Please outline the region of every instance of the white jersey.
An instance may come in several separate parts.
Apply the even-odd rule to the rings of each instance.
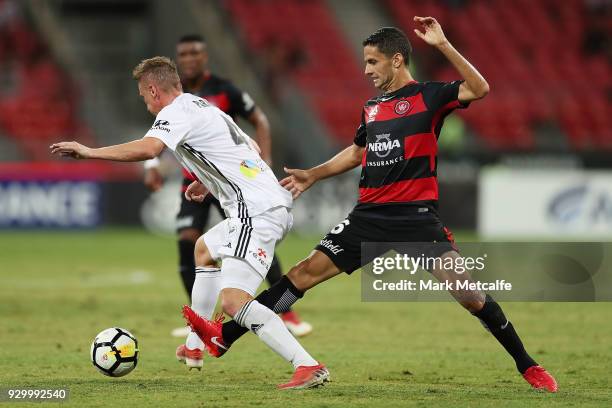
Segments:
[[[253,146],[252,141],[236,124],[230,117],[204,99],[184,92],[159,112],[153,126],[145,136],[160,139],[175,155],[182,165],[199,179],[219,201],[227,217],[244,218],[255,216],[276,207],[292,208],[292,195],[281,186],[270,168],[261,158]]]

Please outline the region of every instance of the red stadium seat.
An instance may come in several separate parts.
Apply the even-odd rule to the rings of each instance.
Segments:
[[[546,1],[518,0],[511,2],[500,0],[466,2],[451,9],[443,0],[419,1],[386,0],[386,4],[396,21],[409,35],[414,27],[412,16],[431,14],[440,21],[449,36],[460,49],[479,69],[492,85],[492,91],[479,114],[461,113],[467,124],[477,131],[487,146],[495,148],[526,149],[534,146],[533,127],[539,122],[556,121],[566,133],[572,147],[578,149],[612,148],[611,108],[605,92],[612,84],[609,65],[603,56],[585,56],[582,51],[582,36],[588,23],[584,2],[579,0]],[[449,73],[446,67],[429,74],[439,81],[456,77],[456,73]],[[418,40],[413,42],[418,52],[430,52],[429,48]],[[585,91],[585,81],[588,82],[589,91]]]
[[[339,143],[344,144],[353,140],[355,130],[359,123],[359,102],[357,102],[357,114],[354,113],[356,100],[364,102],[373,95],[367,83],[363,78],[362,67],[343,35],[324,1],[320,0],[303,1],[299,0],[270,0],[263,2],[257,2],[246,0],[226,0],[224,4],[232,17],[240,28],[243,38],[256,54],[266,55],[266,47],[271,47],[273,42],[275,47],[283,47],[288,50],[297,45],[306,58],[303,65],[292,70],[291,76],[306,95],[314,112],[320,116],[327,126],[331,134],[338,138]],[[308,21],[308,30],[304,30],[304,21]],[[272,14],[268,11],[272,8],[276,11]]]
[[[15,141],[23,150],[26,155],[33,159],[48,160],[48,143],[63,138],[77,139],[82,134],[91,135],[79,121],[73,83],[62,71],[46,50],[41,38],[17,14],[0,26],[0,57],[5,64],[14,85],[11,93],[0,98],[0,130]]]

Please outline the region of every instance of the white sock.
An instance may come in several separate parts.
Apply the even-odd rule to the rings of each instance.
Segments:
[[[313,366],[318,365],[318,362],[312,358],[295,338],[289,332],[280,317],[271,310],[255,300],[251,300],[242,307],[233,319],[242,326],[252,331],[267,345],[274,351],[282,357],[293,364],[294,368],[301,366]]]
[[[221,272],[219,268],[203,267],[196,267],[195,272],[195,279],[192,291],[192,301],[191,308],[200,315],[207,319],[211,319],[219,296],[221,279]],[[187,348],[204,350],[204,343],[193,331],[187,336],[186,343]]]

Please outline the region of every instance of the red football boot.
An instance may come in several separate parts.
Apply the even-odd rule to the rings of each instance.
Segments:
[[[291,380],[287,383],[278,385],[278,389],[301,389],[314,388],[322,385],[326,382],[330,381],[330,373],[324,365],[320,364],[314,366],[299,366],[295,371]]]
[[[196,349],[191,349],[187,348],[185,344],[177,346],[176,352],[176,356],[178,361],[186,364],[189,369],[195,368],[199,370],[203,367],[203,354],[202,350]]]
[[[184,305],[182,312],[184,317],[191,328],[204,343],[210,355],[217,358],[222,356],[227,351],[229,347],[224,344],[222,337],[222,323],[224,319],[223,315],[221,314],[213,321],[204,318],[199,315],[188,306]]]
[[[537,389],[542,389],[546,390],[550,392],[557,392],[558,386],[556,380],[542,367],[538,365],[528,368],[523,374],[524,379],[534,388]]]

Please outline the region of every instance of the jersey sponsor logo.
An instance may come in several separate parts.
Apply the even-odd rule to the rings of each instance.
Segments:
[[[326,248],[335,255],[339,254],[339,253],[344,251],[345,250],[338,245],[339,244],[334,245],[332,240],[327,239],[326,241],[325,239],[320,241],[321,246]]]
[[[248,251],[256,262],[259,262],[264,268],[269,269],[270,265],[266,260],[267,256],[264,250],[260,248],[258,248],[257,252],[250,250]]]
[[[375,152],[376,156],[383,158],[387,157],[391,152],[392,149],[401,147],[398,139],[392,140],[390,138],[391,135],[388,133],[384,133],[386,134],[375,135],[376,138],[376,142],[368,143],[368,151]]]
[[[406,113],[411,109],[411,105],[409,101],[405,100],[399,100],[395,105],[394,110],[396,114],[401,115],[405,114]]]
[[[246,177],[250,179],[254,179],[257,175],[263,171],[261,167],[257,165],[257,163],[251,160],[243,160],[240,164],[240,172]]]
[[[366,165],[370,167],[381,167],[396,164],[404,160],[404,156],[398,156],[396,157],[391,159],[376,161],[368,161],[367,160]]]
[[[160,119],[160,120],[155,121],[154,126],[153,124],[152,130],[161,130],[169,133],[170,131],[170,129],[166,126],[169,126],[169,121]]]

